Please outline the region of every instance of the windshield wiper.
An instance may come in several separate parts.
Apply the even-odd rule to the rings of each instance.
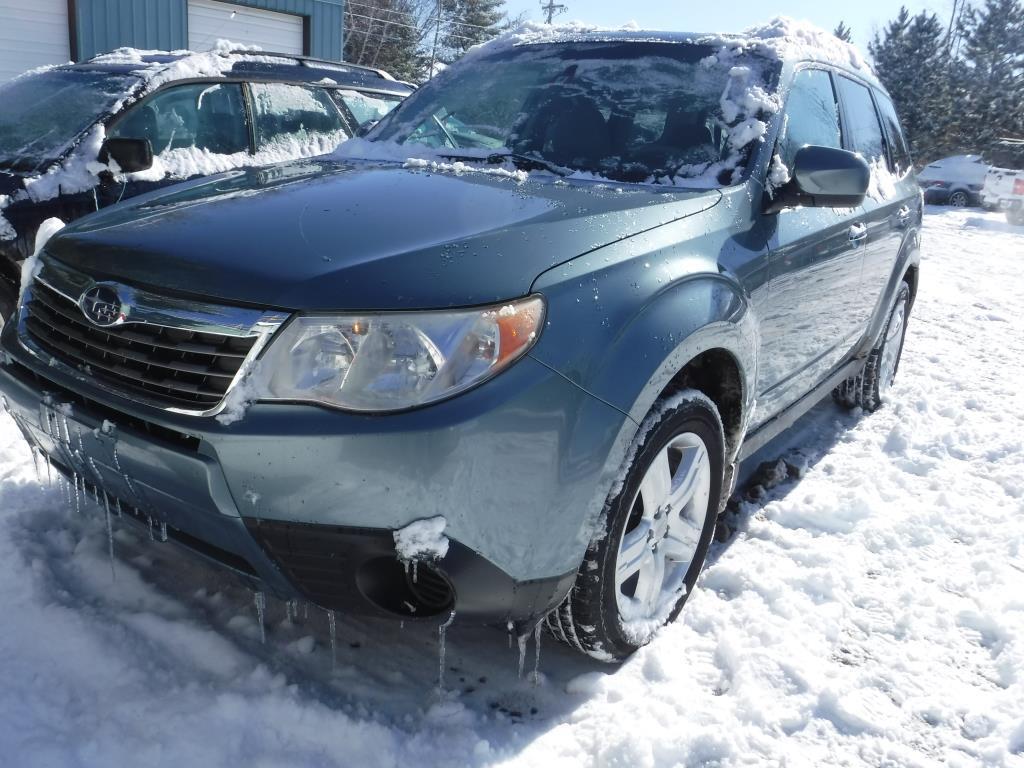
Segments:
[[[538,156],[508,151],[510,152],[499,152],[489,155],[485,161],[490,164],[499,164],[507,160],[512,162],[516,167],[525,170],[546,170],[556,175],[563,177],[570,175],[570,170]]]

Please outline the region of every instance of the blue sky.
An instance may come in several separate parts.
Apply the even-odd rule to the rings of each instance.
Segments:
[[[858,0],[848,3],[829,2],[825,0],[783,0],[778,3],[767,3],[763,0],[704,0],[700,2],[683,0],[555,0],[568,6],[568,12],[558,18],[564,20],[577,19],[605,26],[617,26],[632,20],[642,27],[688,31],[738,31],[776,15],[784,15],[807,20],[830,30],[841,20],[853,28],[856,43],[865,49],[874,31],[883,27],[897,13],[901,2],[912,12],[927,10],[935,12],[946,21],[952,9],[952,0]],[[507,0],[506,7],[511,16],[525,10],[530,19],[541,20],[540,0]]]

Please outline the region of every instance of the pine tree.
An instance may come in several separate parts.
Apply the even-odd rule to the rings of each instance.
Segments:
[[[853,43],[852,29],[846,25],[844,21],[840,21],[838,25],[834,28],[833,34],[839,39],[849,43]]]
[[[959,133],[959,117],[954,106],[962,99],[960,73],[949,56],[945,45],[946,29],[935,14],[924,12],[912,17],[902,6],[896,18],[888,24],[881,35],[876,34],[869,47],[879,77],[889,92],[896,107],[916,162],[919,166],[953,152],[976,150],[975,146],[964,143]]]
[[[439,58],[446,63],[450,63],[461,57],[471,47],[494,37],[501,32],[504,17],[504,0],[441,0],[443,26],[441,51]]]
[[[353,0],[345,5],[346,18],[344,59],[352,63],[384,69],[397,78],[416,82],[424,79],[426,66],[423,50],[424,39],[428,33],[434,2],[426,0]]]
[[[999,140],[1024,135],[1024,7],[1019,0],[986,0],[984,7],[966,11],[962,28],[963,42],[962,51],[966,73],[970,84],[961,107],[961,123],[971,127],[978,150],[989,157],[1000,150]]]

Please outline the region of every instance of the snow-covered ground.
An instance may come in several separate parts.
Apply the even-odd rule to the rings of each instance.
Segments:
[[[118,529],[113,580],[102,516],[68,513],[57,490],[39,489],[28,450],[5,415],[0,420],[0,762],[12,766],[431,766],[872,765],[1024,765],[1024,381],[1024,228],[1010,228],[995,214],[935,209],[927,216],[922,284],[892,405],[873,415],[846,414],[825,402],[761,457],[787,460],[791,474],[760,494],[749,488],[730,520],[736,533],[716,546],[700,586],[679,621],[622,667],[587,661],[542,637],[538,685],[531,685],[532,643],[523,680],[517,679],[518,651],[499,630],[455,628],[448,631],[444,693],[438,691],[438,634],[421,626],[339,619],[333,654],[326,619],[319,611],[290,622],[282,604],[268,600],[266,644],[261,644],[253,596],[167,546]]]

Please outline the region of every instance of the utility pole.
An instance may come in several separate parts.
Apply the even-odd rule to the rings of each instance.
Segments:
[[[441,24],[442,10],[442,0],[437,0],[436,17],[436,26],[435,26],[433,43],[431,51],[430,63],[428,75],[428,79],[432,79],[434,75],[435,64]]]
[[[546,12],[547,16],[546,22],[548,25],[552,25],[554,15],[563,13],[567,10],[567,6],[563,4],[557,4],[552,0],[547,0],[547,4],[545,5],[543,0],[541,0],[541,7],[543,12]]]

